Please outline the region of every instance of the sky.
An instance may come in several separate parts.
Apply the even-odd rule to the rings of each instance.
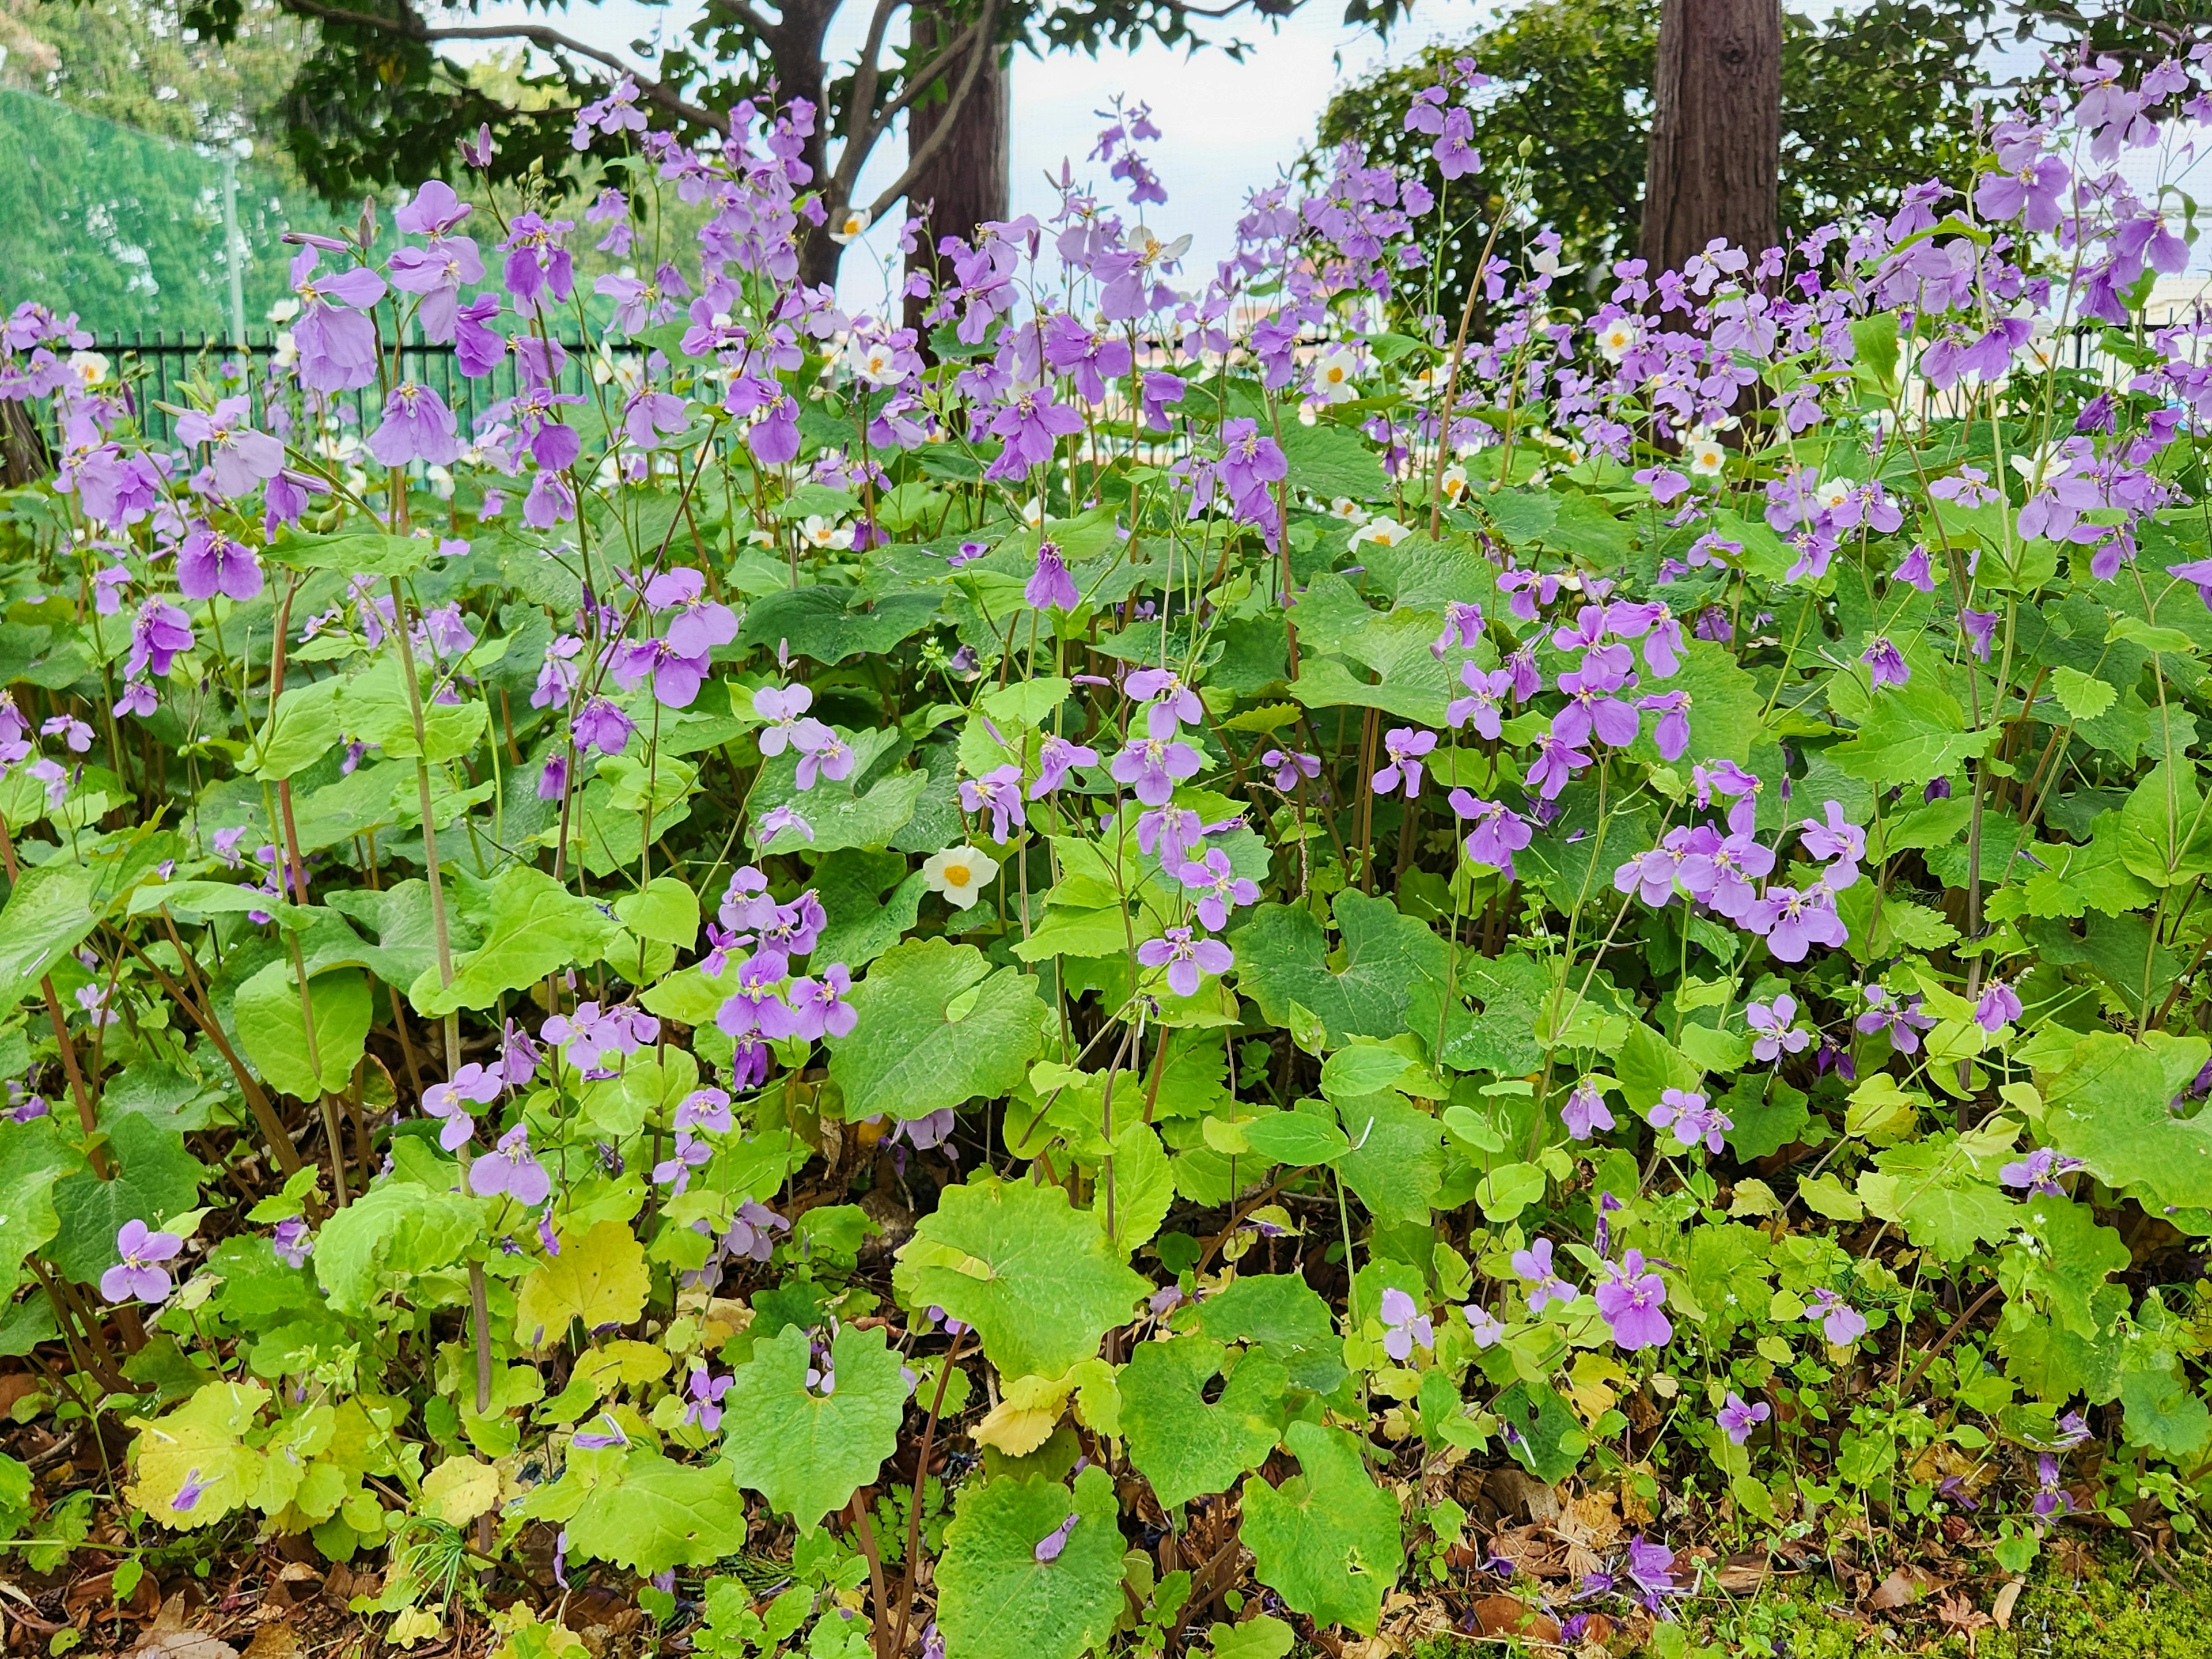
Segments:
[[[1313,140],[1318,119],[1333,92],[1383,64],[1406,61],[1431,41],[1462,41],[1502,9],[1492,0],[1419,0],[1386,42],[1367,29],[1345,26],[1334,0],[1312,0],[1275,29],[1255,17],[1237,30],[1251,47],[1240,63],[1213,51],[1189,54],[1155,46],[1087,55],[1015,53],[1012,77],[1012,211],[1049,216],[1059,199],[1045,181],[1066,158],[1103,187],[1104,168],[1086,160],[1115,96],[1148,104],[1164,139],[1150,148],[1170,201],[1148,211],[1146,222],[1164,240],[1188,233],[1194,240],[1182,274],[1194,287],[1230,252],[1246,192],[1290,168]],[[606,0],[551,13],[554,25],[601,48],[627,54],[633,40],[680,33],[699,12],[698,0],[647,6],[633,0]],[[882,225],[848,252],[840,272],[841,301],[848,310],[881,309],[897,277],[894,225]],[[904,151],[903,136],[896,132],[879,143],[857,194],[866,202],[897,174]],[[842,9],[830,33],[832,57],[848,58],[858,48],[870,8],[854,0]],[[548,21],[546,10],[513,0],[485,0],[475,21]],[[2187,174],[2186,187],[2200,200],[2212,199],[2212,137],[2207,137]],[[2192,272],[2212,272],[2212,225],[2193,248]],[[2147,184],[2157,164],[2139,154],[2125,169]],[[1816,0],[1798,9],[1824,14],[1838,0]]]

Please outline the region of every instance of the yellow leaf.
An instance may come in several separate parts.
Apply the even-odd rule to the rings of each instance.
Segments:
[[[424,1480],[422,1490],[423,1513],[459,1528],[494,1507],[498,1500],[501,1485],[498,1472],[493,1466],[467,1456],[447,1457]]]
[[[573,1376],[587,1378],[603,1396],[622,1384],[637,1384],[655,1381],[668,1371],[671,1361],[666,1352],[651,1344],[626,1339],[611,1341],[579,1357]]]
[[[1589,1350],[1578,1355],[1568,1377],[1571,1392],[1585,1420],[1593,1422],[1613,1407],[1617,1398],[1620,1386],[1627,1380],[1627,1374],[1616,1361]]]
[[[972,1432],[973,1439],[1012,1457],[1026,1456],[1049,1438],[1076,1386],[1077,1377],[1073,1374],[1055,1380],[1028,1376],[1005,1382],[1000,1401]]]
[[[563,1235],[559,1255],[542,1263],[522,1280],[516,1295],[516,1339],[523,1346],[538,1350],[565,1338],[572,1321],[580,1319],[587,1330],[632,1322],[641,1315],[650,1285],[643,1247],[623,1222],[602,1221],[580,1237]]]

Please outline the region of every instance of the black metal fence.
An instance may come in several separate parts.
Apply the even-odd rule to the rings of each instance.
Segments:
[[[280,348],[276,337],[252,335],[242,349],[213,335],[168,337],[158,331],[149,337],[96,343],[93,349],[109,359],[112,371],[127,387],[134,412],[150,439],[165,443],[173,440],[174,416],[167,409],[189,405],[189,386],[202,382],[220,396],[248,395],[257,424],[266,421],[271,398],[289,407],[297,393],[295,383],[270,371]],[[463,374],[453,344],[415,343],[399,348],[396,368],[398,378],[431,387],[453,411],[465,441],[490,410],[517,394],[520,375],[514,354],[503,357],[488,375],[474,378]],[[592,398],[594,374],[613,376],[642,365],[642,349],[618,344],[602,348],[562,341],[565,358],[556,390]],[[380,419],[381,394],[372,387],[325,395],[319,410],[325,427],[366,434]]]

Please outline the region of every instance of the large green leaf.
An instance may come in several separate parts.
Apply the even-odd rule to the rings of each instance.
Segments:
[[[785,590],[760,599],[748,609],[737,643],[742,646],[766,646],[772,653],[780,646],[827,665],[854,655],[879,655],[927,626],[938,610],[940,597],[936,592],[890,593],[867,608],[852,590],[817,586]]]
[[[308,991],[313,1020],[313,1042],[310,1042],[299,988],[288,960],[271,962],[239,988],[235,1003],[238,1034],[246,1054],[273,1088],[305,1100],[345,1090],[363,1053],[373,1012],[368,979],[360,969],[343,968],[309,975]]]
[[[905,1305],[918,1310],[934,1305],[978,1330],[987,1354],[1004,1375],[1060,1377],[1082,1360],[1094,1358],[1104,1331],[1127,1320],[1148,1284],[1120,1260],[1093,1217],[1071,1209],[1064,1191],[1054,1186],[985,1179],[945,1188],[938,1209],[918,1224],[914,1237],[901,1250],[893,1280]]]
[[[2077,1045],[2070,1064],[2048,1085],[2047,1131],[2060,1152],[2082,1160],[2094,1175],[2112,1186],[2138,1188],[2160,1204],[2188,1208],[2212,1207],[2212,1119],[2204,1112],[2178,1118],[2168,1105],[2204,1058],[2206,1046],[2200,1039],[2172,1043],[2164,1054],[2112,1033],[2098,1033]]]
[[[1199,1328],[1208,1336],[1223,1342],[1250,1341],[1285,1365],[1291,1382],[1319,1394],[1331,1394],[1347,1375],[1342,1358],[1343,1344],[1328,1304],[1297,1273],[1255,1273],[1238,1276],[1224,1290],[1198,1304]]]
[[[843,1092],[848,1121],[887,1114],[902,1119],[921,1117],[974,1098],[1006,1094],[1022,1080],[1029,1062],[1042,1051],[1043,1008],[1031,979],[1008,967],[994,972],[987,957],[974,946],[933,939],[903,943],[880,957],[848,999],[859,1018],[854,1031],[834,1042],[830,1074]]]
[[[962,1490],[937,1571],[939,1591],[938,1621],[949,1659],[1073,1659],[1106,1642],[1125,1603],[1121,1592],[1125,1550],[1112,1478],[1095,1463],[1077,1477],[1073,1492],[1056,1481],[1006,1476]],[[1052,1560],[1038,1560],[1038,1549],[1073,1516],[1076,1517]]]
[[[884,1462],[894,1451],[908,1394],[899,1357],[889,1349],[881,1328],[866,1329],[840,1325],[830,1347],[835,1389],[827,1395],[812,1392],[805,1384],[813,1354],[808,1332],[795,1327],[753,1346],[751,1359],[737,1369],[724,1405],[725,1455],[740,1485],[763,1493],[772,1507],[811,1533],[823,1516],[843,1508],[857,1488],[873,1482]]]
[[[1380,1223],[1425,1224],[1443,1180],[1443,1132],[1437,1120],[1395,1092],[1385,1091],[1335,1103],[1351,1149],[1338,1162],[1344,1181]]]
[[[648,1577],[677,1567],[705,1565],[738,1553],[746,1536],[744,1498],[726,1465],[681,1465],[644,1445],[632,1447],[617,1475],[591,1486],[566,1528],[568,1549],[580,1558],[605,1560]]]
[[[887,847],[914,817],[918,803],[931,781],[927,771],[893,772],[860,793],[832,781],[822,781],[814,790],[798,794],[790,804],[812,833],[809,835],[791,824],[763,837],[757,824],[750,832],[756,849],[761,852],[794,852],[804,847],[817,852]]]
[[[483,945],[455,960],[453,983],[441,988],[434,963],[419,974],[409,992],[410,1002],[423,1015],[433,1018],[462,1008],[489,1008],[505,993],[523,989],[564,968],[593,963],[621,929],[599,907],[569,891],[550,876],[528,866],[514,865],[501,872],[474,909],[484,930]]]
[[[2138,784],[2121,810],[2118,840],[2121,860],[2129,872],[2159,888],[2175,885],[2212,872],[2212,810],[2209,810],[2192,763],[2185,759],[2178,764],[2160,763]]]
[[[1986,754],[2002,731],[1995,724],[1975,732],[1966,731],[1965,713],[1957,701],[1923,672],[1905,684],[1878,692],[1860,720],[1857,736],[1829,750],[1830,757],[1847,774],[1878,786],[1917,786],[1956,771],[1966,760]]]
[[[1133,1462],[1164,1507],[1172,1508],[1198,1496],[1226,1491],[1241,1475],[1259,1467],[1279,1440],[1287,1374],[1281,1364],[1258,1349],[1234,1358],[1221,1344],[1200,1335],[1139,1345],[1118,1380],[1121,1400],[1121,1419]],[[1228,1360],[1228,1379],[1214,1404],[1205,1400],[1206,1384],[1223,1370]]]
[[[94,872],[71,861],[59,860],[23,870],[0,914],[0,1010],[11,1009],[37,988],[56,963],[82,942],[101,919],[100,884]]]
[[[1254,1480],[1244,1488],[1243,1538],[1255,1556],[1254,1577],[1279,1593],[1289,1607],[1322,1625],[1344,1625],[1371,1636],[1377,1627],[1383,1595],[1395,1582],[1402,1560],[1400,1510],[1396,1498],[1375,1485],[1364,1463],[1358,1441],[1343,1431],[1302,1421],[1291,1425],[1285,1439],[1303,1471],[1278,1488]]]
[[[21,1279],[24,1260],[55,1238],[61,1225],[54,1199],[57,1184],[82,1168],[83,1158],[64,1143],[51,1115],[22,1124],[0,1123],[0,1307],[5,1307]]]
[[[1270,1024],[1285,1027],[1291,1024],[1290,1005],[1296,1001],[1322,1020],[1331,1046],[1340,1046],[1354,1035],[1388,1039],[1402,1032],[1413,986],[1423,980],[1441,986],[1447,972],[1445,944],[1425,924],[1400,914],[1389,902],[1347,890],[1337,895],[1333,911],[1343,940],[1339,952],[1330,954],[1321,922],[1305,908],[1262,904],[1235,939],[1239,989],[1254,999]]]
[[[323,1224],[317,1237],[313,1264],[318,1281],[332,1309],[342,1315],[363,1312],[390,1278],[443,1271],[459,1263],[472,1247],[483,1246],[483,1205],[480,1200],[410,1182],[388,1181],[376,1186]]]

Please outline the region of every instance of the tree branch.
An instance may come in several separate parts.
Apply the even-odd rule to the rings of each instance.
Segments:
[[[856,137],[862,124],[868,125],[868,149],[881,131],[870,115],[880,82],[880,61],[884,41],[890,20],[903,0],[878,0],[856,69],[853,89],[848,106]],[[832,201],[828,204],[834,212],[843,208],[859,170],[857,164],[865,159],[865,151],[848,143],[832,178]]]
[[[325,22],[371,29],[428,44],[453,40],[523,40],[552,51],[574,54],[632,79],[647,98],[676,117],[727,135],[728,119],[685,99],[665,83],[643,75],[629,61],[541,24],[483,25],[428,27],[410,10],[396,19],[325,5],[316,0],[282,0],[284,9]]]
[[[967,102],[988,53],[996,49],[990,33],[999,9],[1000,0],[986,0],[983,13],[964,35],[978,38],[957,85],[951,91],[946,110],[919,149],[910,151],[908,163],[903,172],[881,193],[868,211],[871,221],[881,216],[902,197],[927,164],[951,139],[957,117]],[[885,110],[884,123],[935,79],[933,74],[926,78],[918,76]]]

